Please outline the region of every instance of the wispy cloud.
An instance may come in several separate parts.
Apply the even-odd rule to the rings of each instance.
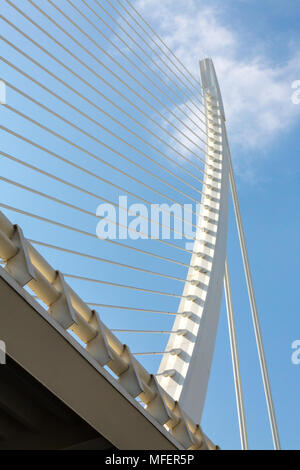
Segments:
[[[198,77],[199,76],[198,63],[199,59],[208,56],[213,57],[221,85],[230,135],[232,144],[237,144],[242,151],[243,155],[247,155],[247,161],[241,161],[237,164],[247,174],[247,166],[254,161],[249,162],[249,150],[256,154],[257,149],[264,149],[274,142],[278,136],[292,127],[300,115],[300,106],[295,106],[291,100],[291,85],[293,81],[300,78],[300,54],[292,56],[283,64],[274,64],[266,56],[250,54],[249,49],[243,37],[223,21],[222,13],[204,1],[188,0],[174,2],[174,0],[136,0],[134,4],[141,13],[155,28],[181,61]]]

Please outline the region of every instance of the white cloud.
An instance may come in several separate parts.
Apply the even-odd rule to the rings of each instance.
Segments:
[[[139,12],[147,19],[177,56],[193,73],[197,77],[199,76],[198,61],[205,56],[209,56],[213,58],[221,86],[230,135],[231,142],[239,146],[247,156],[247,161],[238,162],[240,170],[247,173],[247,168],[254,163],[258,148],[263,150],[283,132],[293,126],[300,113],[300,107],[293,104],[291,100],[292,91],[291,86],[293,81],[300,78],[300,54],[293,57],[283,65],[279,64],[272,64],[266,57],[250,55],[248,46],[237,32],[231,30],[229,25],[223,24],[221,14],[204,2],[193,0],[176,1],[172,0],[136,0],[135,5]],[[249,153],[243,150],[253,150],[253,159],[249,160]],[[248,51],[248,57],[243,54]]]

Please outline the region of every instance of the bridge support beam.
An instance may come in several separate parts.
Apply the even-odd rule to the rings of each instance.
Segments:
[[[183,450],[182,446],[173,438],[171,434],[145,411],[137,402],[85,349],[34,300],[32,296],[19,285],[4,269],[0,266],[0,338],[5,341],[7,352],[9,356],[62,402],[70,408],[96,431],[118,449],[153,450]]]
[[[238,350],[234,314],[231,290],[230,278],[228,264],[226,259],[225,269],[224,286],[227,314],[228,326],[230,341],[233,369],[236,398],[241,444],[242,450],[248,450],[248,440],[246,422],[243,398],[241,376],[240,371]]]
[[[281,448],[279,433],[276,418],[270,383],[264,348],[263,343],[261,330],[256,301],[253,284],[245,238],[239,203],[234,174],[230,151],[228,152],[229,176],[232,195],[235,214],[243,262],[244,270],[248,291],[249,300],[258,354],[266,401],[274,449],[279,451]]]
[[[200,62],[201,77],[203,88],[206,119],[207,147],[204,181],[202,191],[201,205],[191,263],[178,312],[172,329],[177,330],[183,329],[188,332],[183,336],[171,335],[166,349],[179,348],[184,352],[177,356],[165,355],[160,365],[159,374],[171,369],[177,372],[171,376],[159,376],[160,383],[167,393],[180,403],[182,410],[200,422],[206,394],[216,339],[221,301],[225,264],[227,236],[228,202],[229,183],[228,150],[226,135],[224,110],[218,83],[213,64],[212,59],[205,59]]]

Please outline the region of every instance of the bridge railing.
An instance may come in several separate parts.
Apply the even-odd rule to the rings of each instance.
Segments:
[[[174,438],[186,449],[195,450],[200,449],[213,450],[217,448],[204,433],[199,425],[194,423],[181,409],[177,401],[173,400],[159,385],[155,376],[148,373],[142,365],[131,353],[129,347],[121,342],[100,319],[98,312],[91,310],[88,306],[66,282],[62,273],[54,269],[41,255],[24,236],[21,227],[12,224],[4,214],[0,211],[0,256],[5,264],[5,269],[22,287],[27,286],[48,308],[48,313],[66,330],[73,333],[85,346],[88,352],[102,367],[106,366],[118,377],[118,381],[132,397],[139,398],[144,405],[147,412],[161,425],[166,427]]]

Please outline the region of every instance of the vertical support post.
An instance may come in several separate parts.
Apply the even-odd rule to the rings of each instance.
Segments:
[[[248,441],[246,423],[244,406],[242,388],[239,360],[236,331],[235,325],[233,305],[231,292],[230,277],[227,259],[226,258],[225,265],[224,287],[226,304],[227,312],[228,326],[230,341],[232,359],[236,399],[240,434],[242,450],[248,450]]]
[[[228,154],[229,172],[229,176],[236,220],[242,255],[244,269],[247,286],[250,305],[258,353],[260,365],[266,400],[270,424],[274,447],[275,450],[280,450],[280,441],[272,395],[270,383],[264,350],[261,331],[256,302],[253,285],[248,256],[243,227],[237,192],[231,157],[230,150]]]
[[[168,354],[164,356],[160,365],[158,380],[162,387],[174,400],[178,401],[184,413],[200,423],[206,395],[217,333],[223,287],[227,239],[228,202],[229,184],[227,145],[225,138],[225,121],[223,105],[213,64],[211,59],[206,59],[200,62],[200,70],[204,93],[204,106],[206,117],[206,126],[207,142],[206,155],[200,212],[197,222],[197,228],[191,261],[178,312],[172,330],[186,330],[185,336],[171,335],[166,350],[181,349],[181,354],[176,356]],[[171,376],[164,373],[170,370],[176,371]]]

